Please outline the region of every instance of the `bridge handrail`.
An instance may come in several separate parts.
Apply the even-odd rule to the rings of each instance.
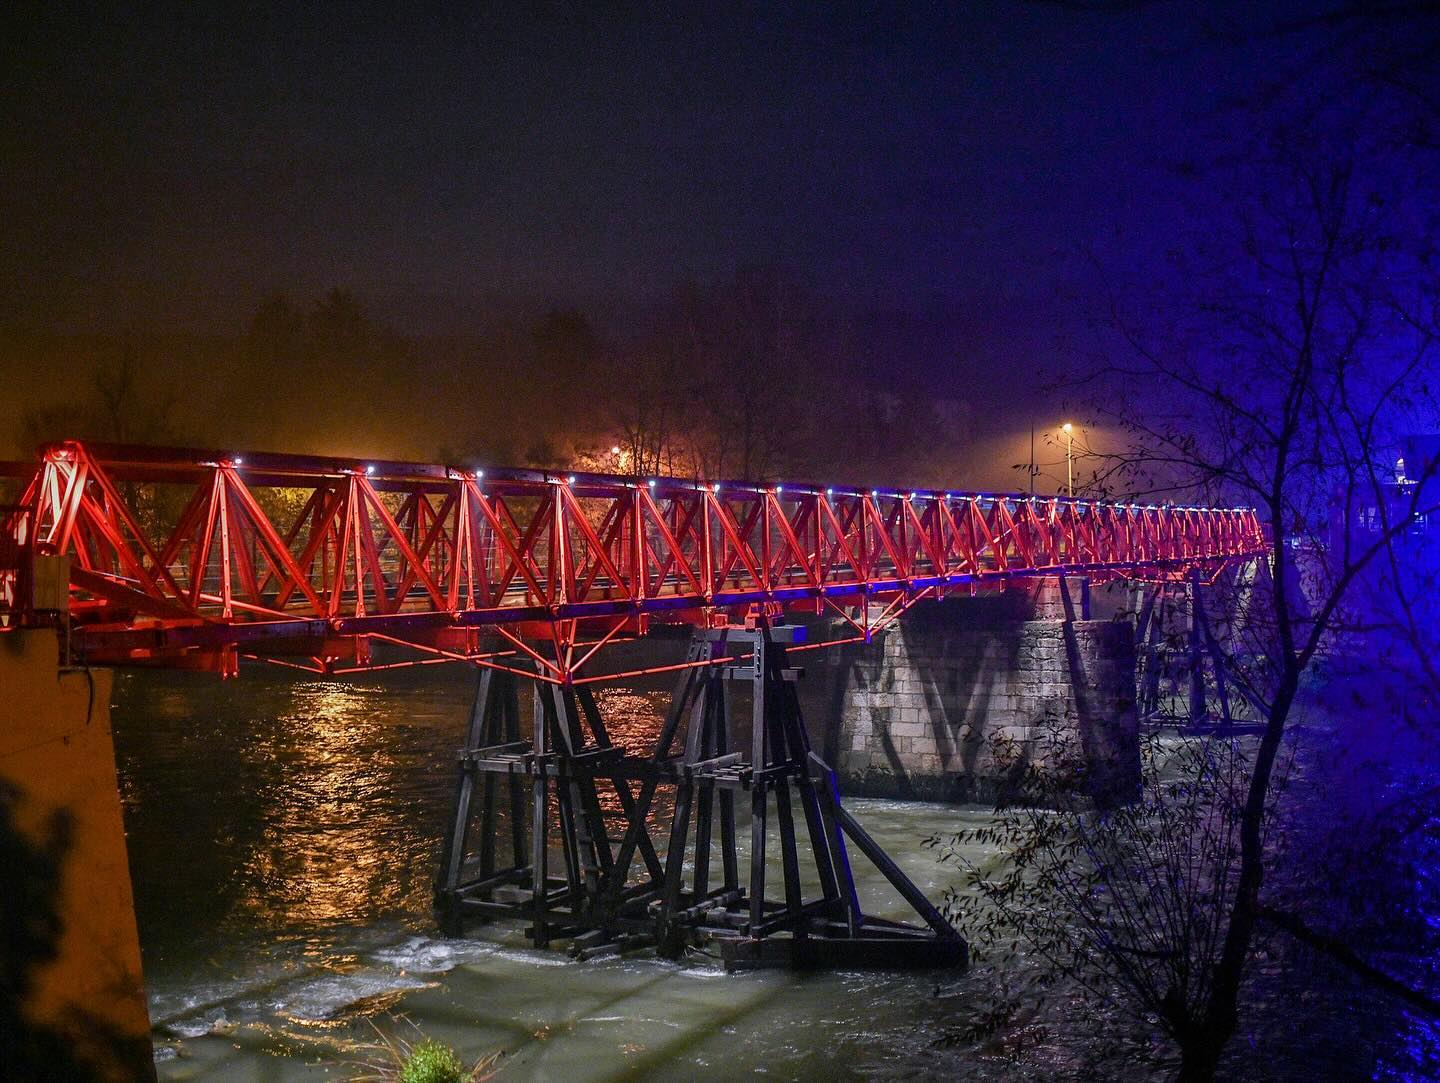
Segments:
[[[528,622],[584,622],[608,635],[653,619],[704,621],[711,610],[756,604],[829,606],[850,621],[846,606],[869,610],[871,598],[897,612],[916,598],[962,585],[1023,576],[1066,574],[1168,576],[1217,567],[1267,551],[1254,509],[1155,504],[1008,493],[689,479],[86,443],[67,441],[43,447],[22,501],[34,514],[26,533],[49,551],[71,556],[72,614],[93,643],[108,642],[110,650],[184,650],[204,644],[402,634],[434,643],[461,630]],[[574,626],[553,635],[575,640]]]

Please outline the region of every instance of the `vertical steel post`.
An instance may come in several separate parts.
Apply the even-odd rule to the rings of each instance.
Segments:
[[[1200,608],[1202,604],[1201,593],[1201,583],[1198,571],[1192,571],[1187,579],[1188,613],[1187,638],[1189,669],[1189,726],[1203,726],[1208,720],[1208,711],[1205,687],[1204,660]]]
[[[532,745],[536,766],[532,789],[531,879],[533,924],[532,937],[534,945],[541,948],[549,942],[546,927],[546,907],[548,899],[548,786],[543,766],[548,758],[544,707],[538,681],[533,696],[534,716]]]

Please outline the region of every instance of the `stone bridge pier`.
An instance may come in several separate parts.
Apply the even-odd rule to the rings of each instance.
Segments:
[[[1018,782],[1028,764],[1038,764],[1048,775],[1102,806],[1133,799],[1140,787],[1134,627],[1122,611],[1092,620],[1089,584],[1076,578],[1064,581],[1072,601],[1067,612],[1058,579],[1018,581],[1002,592],[918,603],[872,643],[841,650],[824,666],[819,683],[830,702],[823,716],[838,720],[824,736],[827,754],[848,793],[954,801],[994,801],[1020,797]]]

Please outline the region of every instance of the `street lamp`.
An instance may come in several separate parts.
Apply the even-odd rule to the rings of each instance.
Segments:
[[[1030,452],[1028,469],[1029,489],[1029,494],[1033,501],[1035,493],[1035,478],[1037,473],[1035,463],[1035,427],[1033,419],[1030,426]]]
[[[1073,498],[1074,494],[1073,469],[1073,427],[1072,423],[1067,422],[1062,425],[1062,430],[1067,438],[1067,485],[1068,495]]]

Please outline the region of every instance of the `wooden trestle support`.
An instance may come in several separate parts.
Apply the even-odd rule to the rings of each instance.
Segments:
[[[1245,591],[1232,587],[1228,606],[1242,611],[1230,614],[1226,629],[1218,630],[1206,601],[1207,583],[1199,571],[1192,571],[1182,579],[1145,585],[1136,617],[1137,679],[1137,708],[1141,723],[1150,726],[1174,726],[1191,733],[1235,734],[1254,731],[1266,708],[1235,670],[1236,643],[1229,652],[1221,643],[1223,631],[1236,640],[1235,625],[1243,616]],[[1252,578],[1259,570],[1253,565],[1239,569]],[[1175,687],[1164,688],[1167,676]]]
[[[767,966],[965,966],[966,942],[841,804],[832,770],[810,747],[796,690],[801,671],[786,664],[785,648],[795,629],[759,621],[748,627],[698,630],[651,757],[630,756],[612,742],[589,687],[536,683],[533,739],[521,740],[516,676],[483,670],[460,763],[457,800],[436,886],[436,903],[447,934],[462,935],[468,918],[511,918],[529,921],[528,933],[537,947],[565,938],[581,956],[650,945],[672,958],[692,946],[717,948],[727,970]],[[872,862],[923,922],[923,926],[886,920],[862,912],[848,857],[851,843]],[[738,746],[726,685],[747,683],[752,704],[749,748]],[[766,854],[772,805],[783,869],[783,897],[768,895]],[[748,794],[751,813],[748,867],[742,880],[735,805]],[[660,852],[650,831],[669,811],[668,844]],[[564,868],[548,868],[551,832],[558,833]],[[802,855],[808,846],[810,873],[802,878]],[[719,881],[712,880],[712,860],[719,856]],[[625,824],[612,832],[606,814]],[[806,830],[797,833],[797,804]],[[667,810],[661,790],[674,795]]]

